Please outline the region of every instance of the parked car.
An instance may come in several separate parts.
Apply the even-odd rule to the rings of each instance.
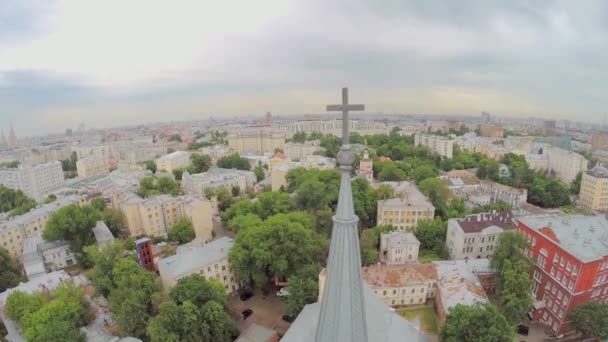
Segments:
[[[276,295],[279,297],[285,297],[289,296],[289,291],[287,287],[284,287],[277,291]]]
[[[291,317],[287,315],[283,315],[282,318],[282,320],[286,322],[291,323],[293,322],[293,318],[291,318]]]
[[[174,245],[178,245],[181,243],[178,241],[174,241],[170,242],[170,244],[176,246]]]
[[[251,309],[247,309],[243,311],[242,312],[243,319],[246,319],[253,314],[253,310]]]
[[[517,328],[517,333],[520,335],[527,336],[529,333],[529,327],[524,325],[518,325]]]
[[[245,291],[240,294],[240,300],[242,301],[246,301],[255,295],[254,294],[254,293],[250,291]]]

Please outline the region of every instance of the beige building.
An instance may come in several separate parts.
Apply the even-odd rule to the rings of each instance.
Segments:
[[[454,140],[441,136],[426,134],[415,134],[415,146],[419,146],[421,145],[427,147],[431,152],[436,153],[446,158],[452,159],[453,155],[453,150]]]
[[[592,137],[591,146],[592,151],[608,151],[608,132],[603,132],[600,131],[593,133]]]
[[[577,153],[550,146],[545,146],[543,149],[543,154],[547,156],[549,163],[548,168],[550,173],[554,174],[558,178],[569,185],[576,177],[579,173],[587,171],[588,165],[588,160],[583,156]]]
[[[189,153],[184,151],[177,151],[156,159],[157,170],[171,174],[172,174],[173,170],[186,168],[191,165],[191,162]]]
[[[21,259],[23,251],[23,240],[41,235],[51,215],[59,209],[72,204],[81,204],[84,199],[77,196],[68,196],[70,197],[61,198],[52,203],[40,206],[31,210],[26,214],[14,217],[4,222],[0,223],[0,246],[4,247],[13,258]]]
[[[384,182],[376,184],[379,186],[385,184],[391,186],[394,190],[394,198],[378,201],[377,222],[378,225],[391,225],[402,231],[411,231],[421,220],[431,220],[434,218],[435,208],[431,203],[419,190],[413,183],[405,182]]]
[[[228,254],[234,243],[233,239],[226,237],[222,237],[203,246],[195,246],[183,248],[178,248],[177,254],[157,261],[162,284],[164,290],[168,291],[174,287],[180,279],[197,273],[207,279],[215,279],[223,285],[227,293],[231,293],[237,291],[240,287],[231,270],[228,258]]]
[[[398,231],[385,234],[381,234],[380,241],[380,261],[385,264],[394,265],[412,263],[417,263],[420,243],[413,233]]]
[[[286,143],[283,150],[285,154],[292,160],[297,161],[301,161],[314,154],[314,152],[320,149],[320,144],[318,139],[313,141],[307,141],[303,143]]]
[[[286,136],[285,132],[279,131],[275,131],[264,129],[244,129],[228,134],[228,145],[230,149],[241,155],[246,154],[262,155],[268,153],[273,154],[277,148],[283,150],[285,143]]]
[[[108,164],[106,160],[99,157],[89,156],[78,160],[76,163],[78,175],[79,177],[86,178],[100,176],[104,176],[109,174],[109,169]]]
[[[280,152],[276,153],[275,153],[273,157],[268,160],[268,169],[271,173],[276,166],[287,163],[291,162],[291,160],[286,154]]]
[[[583,173],[579,198],[579,204],[581,208],[588,212],[601,211],[603,212],[608,211],[608,169],[600,166],[596,166],[588,172]]]
[[[375,294],[389,306],[394,307],[425,304],[428,299],[435,297],[436,293],[437,273],[435,264],[406,264],[404,265],[380,265],[367,267],[363,267],[361,271],[363,279]],[[326,269],[323,269],[319,276],[319,298],[322,298],[326,276]]]
[[[182,190],[185,194],[193,195],[202,198],[205,196],[205,190],[208,189],[216,190],[222,187],[226,187],[229,191],[233,187],[238,187],[242,193],[253,187],[257,183],[257,178],[254,172],[250,171],[212,167],[206,172],[198,174],[189,174],[188,172],[184,172],[182,176],[181,186]]]
[[[485,124],[480,124],[480,136],[484,137],[499,138],[503,138],[504,136],[504,128],[496,126]]]
[[[282,164],[274,168],[274,170],[270,173],[271,183],[271,191],[279,191],[282,189],[286,190],[288,185],[286,177],[287,173],[292,169],[299,167],[304,167],[304,163],[300,162],[293,162],[289,163]]]
[[[164,195],[143,199],[132,193],[125,192],[113,196],[112,200],[113,206],[120,209],[125,215],[129,232],[131,236],[159,236],[166,237],[169,229],[182,218],[187,218],[192,222],[196,235],[197,240],[204,242],[209,242],[212,238],[213,226],[213,217],[217,212],[217,206],[215,202],[201,199],[191,196],[185,196],[175,197]]]

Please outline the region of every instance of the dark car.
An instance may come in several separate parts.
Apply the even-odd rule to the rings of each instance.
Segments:
[[[253,314],[253,310],[251,309],[247,309],[243,311],[242,312],[243,319],[246,319]]]
[[[254,294],[254,293],[250,291],[246,291],[240,294],[240,300],[242,301],[246,301],[255,295]]]
[[[517,328],[517,333],[520,335],[527,336],[529,333],[529,327],[524,325],[518,325]]]
[[[283,320],[286,322],[291,323],[293,322],[293,318],[287,315],[283,315],[282,317],[282,321]]]

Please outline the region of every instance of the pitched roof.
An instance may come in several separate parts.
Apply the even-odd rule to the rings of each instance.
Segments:
[[[228,237],[222,237],[203,246],[184,250],[184,252],[165,258],[158,260],[158,267],[166,269],[168,274],[175,278],[178,278],[182,276],[198,270],[202,267],[219,261],[228,257],[228,253],[234,243],[234,240]]]
[[[459,260],[451,261],[437,261],[433,262],[437,267],[438,280],[437,285],[444,311],[449,313],[449,309],[459,304],[472,305],[477,302],[485,303],[489,302],[487,296],[474,270],[477,265],[472,263],[473,267],[468,263],[471,261]],[[483,262],[489,264],[489,259],[479,259],[479,262]]]
[[[457,223],[465,233],[478,233],[490,227],[495,226],[507,230],[514,229],[516,226],[512,220],[513,216],[512,212],[510,211],[483,213],[469,215],[462,219],[450,219],[450,221],[456,221]]]
[[[366,267],[362,269],[363,278],[372,288],[377,287],[395,287],[404,286],[412,284],[422,283],[437,280],[437,273],[436,266],[432,264],[405,264],[403,265],[382,265]]]

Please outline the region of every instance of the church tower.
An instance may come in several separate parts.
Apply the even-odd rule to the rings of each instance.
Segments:
[[[373,161],[374,160],[370,159],[367,149],[364,153],[363,157],[360,161],[359,168],[359,175],[366,179],[369,183],[373,183]]]

